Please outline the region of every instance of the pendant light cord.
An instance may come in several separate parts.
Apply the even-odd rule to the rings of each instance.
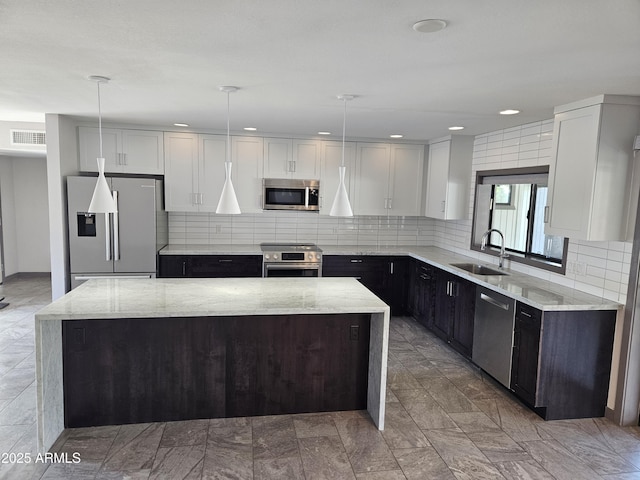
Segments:
[[[97,85],[98,107],[99,127],[99,144],[100,158],[104,158],[103,155],[103,146],[102,131],[101,110],[100,87],[100,81],[96,81]]]
[[[231,92],[227,91],[227,156],[227,163],[230,164],[231,162],[231,155],[230,132],[230,93]]]
[[[345,165],[345,147],[346,125],[346,109],[347,99],[343,98],[344,107],[343,116],[343,131],[342,152],[342,161],[341,166],[344,167]]]

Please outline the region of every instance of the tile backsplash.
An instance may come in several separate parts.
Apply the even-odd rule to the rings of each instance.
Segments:
[[[484,170],[494,170],[544,165],[548,165],[551,160],[553,123],[552,119],[479,135],[475,138],[473,155],[469,212],[469,220],[449,221],[434,221],[434,229],[432,245],[473,257],[483,261],[497,264],[497,258],[470,249],[476,172]],[[567,256],[567,270],[565,275],[558,274],[513,262],[506,261],[509,268],[529,274],[536,277],[565,285],[569,287],[624,304],[626,300],[632,248],[632,242],[591,242],[575,241],[570,239]]]
[[[553,120],[546,120],[476,136],[474,143],[468,220],[444,221],[421,217],[373,216],[358,216],[351,218],[336,218],[308,212],[268,212],[230,216],[201,213],[169,213],[169,242],[176,244],[257,244],[271,241],[294,242],[312,242],[321,245],[405,246],[435,246],[479,259],[484,262],[497,263],[496,258],[470,249],[475,179],[477,170],[492,170],[550,164],[551,160]],[[569,240],[568,265],[566,276],[512,262],[506,263],[510,268],[622,303],[626,302],[632,242],[584,242]]]
[[[310,242],[322,245],[347,245],[390,246],[407,245],[414,246],[431,244],[434,220],[422,217],[374,216],[358,216],[351,218],[331,217],[308,212],[280,212],[275,211],[256,214],[243,214],[236,216],[217,215],[206,213],[180,213],[170,212],[169,217],[169,243],[183,244],[256,244],[273,241],[290,242]]]

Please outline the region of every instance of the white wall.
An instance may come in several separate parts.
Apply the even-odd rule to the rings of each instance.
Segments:
[[[13,168],[13,162],[11,157],[0,156],[0,200],[2,209],[4,260],[5,277],[18,272],[18,252],[17,243],[15,206],[14,193]]]
[[[66,181],[66,176],[78,174],[77,136],[75,123],[68,117],[55,114],[46,114],[45,118],[47,141],[47,171],[49,210],[49,225],[50,229],[49,244],[51,255],[51,269],[52,299],[54,300],[62,296],[69,290],[68,279],[68,266],[69,262],[67,232]]]
[[[50,272],[48,205],[46,162],[45,157],[15,157],[1,156],[0,161],[0,190],[2,205],[5,276],[20,272]]]

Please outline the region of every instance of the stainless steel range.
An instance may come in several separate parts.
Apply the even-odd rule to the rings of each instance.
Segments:
[[[263,252],[263,277],[320,277],[322,270],[322,250],[314,244],[290,243],[262,243],[261,248]]]

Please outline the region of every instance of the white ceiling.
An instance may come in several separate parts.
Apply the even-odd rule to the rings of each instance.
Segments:
[[[235,85],[242,89],[231,96],[231,131],[254,125],[263,134],[315,135],[321,129],[342,137],[342,104],[335,95],[346,93],[359,96],[348,104],[348,137],[387,138],[389,134],[402,133],[407,139],[424,140],[446,135],[450,125],[465,125],[463,133],[477,134],[552,117],[553,107],[603,93],[640,95],[640,0],[324,0],[320,1],[288,0],[0,0],[0,120],[43,120],[43,113],[59,113],[95,119],[97,112],[96,85],[86,79],[91,74],[109,76],[113,80],[101,89],[104,121],[171,127],[174,122],[185,122],[195,129],[226,130],[226,95],[218,91],[218,85]],[[436,17],[448,21],[447,29],[434,34],[420,34],[410,28],[415,21]],[[506,107],[521,109],[522,114],[507,118],[496,114]]]

